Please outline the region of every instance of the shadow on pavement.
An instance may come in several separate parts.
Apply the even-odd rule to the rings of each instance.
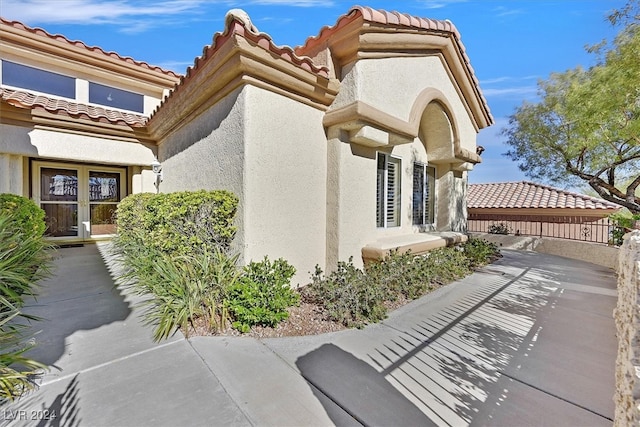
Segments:
[[[45,408],[43,407],[39,414],[41,419],[35,427],[74,427],[82,425],[79,416],[79,397],[78,399],[79,390],[78,373],[73,378],[62,393],[58,394],[51,404]]]
[[[27,356],[48,365],[54,365],[66,351],[66,339],[77,331],[95,329],[114,322],[125,320],[131,313],[131,309],[121,293],[114,285],[114,281],[107,266],[109,254],[99,252],[97,245],[91,244],[83,247],[61,248],[55,252],[53,276],[40,283],[37,298],[26,300],[24,312],[42,319],[30,324],[36,346],[28,352]]]
[[[358,359],[351,354],[332,344],[326,344],[313,351],[299,358],[295,363],[305,379],[321,392],[324,396],[317,396],[322,403],[325,396],[336,403],[362,425],[425,426],[434,425],[429,418],[385,379],[383,375],[368,364]],[[336,425],[344,425],[342,417],[336,418],[338,414],[332,414],[332,406],[325,406],[328,414]]]

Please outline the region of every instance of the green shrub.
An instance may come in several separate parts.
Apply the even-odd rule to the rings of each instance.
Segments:
[[[469,260],[469,264],[471,268],[477,268],[488,264],[501,256],[498,247],[495,243],[489,242],[483,239],[473,238],[469,238],[469,240],[462,245],[462,247],[466,256]]]
[[[24,233],[28,235],[42,236],[46,229],[46,225],[44,221],[45,213],[36,203],[29,199],[18,195],[4,193],[0,195],[0,215],[6,215],[11,216],[13,225],[20,229]]]
[[[135,246],[144,246],[163,253],[179,256],[191,254],[196,251],[210,250],[214,247],[228,248],[237,230],[233,225],[238,202],[237,197],[228,191],[201,191],[152,194],[145,193],[128,196],[118,205],[117,216],[118,236],[115,243],[122,251],[135,250]]]
[[[326,312],[329,319],[343,324],[349,327],[356,327],[360,328],[371,322],[377,322],[385,318],[387,311],[384,302],[388,297],[388,291],[383,283],[378,282],[353,265],[353,257],[347,262],[339,262],[336,270],[332,272],[327,276],[323,276],[323,272],[317,265],[315,272],[312,276],[312,283],[303,290],[305,299],[322,306]]]
[[[146,324],[154,326],[154,340],[159,341],[168,337],[179,327],[187,337],[197,318],[203,320],[205,327],[210,330],[219,330],[225,328],[229,318],[224,302],[229,288],[234,286],[241,274],[237,267],[238,256],[228,256],[221,248],[215,247],[211,251],[207,250],[190,255],[172,256],[152,250],[138,253],[139,257],[127,258],[129,285],[136,293],[148,297],[143,303],[146,308],[144,315]]]
[[[317,265],[310,285],[302,290],[303,297],[307,300],[322,306],[329,319],[342,323],[349,327],[361,327],[368,323],[381,321],[386,315],[387,303],[397,300],[401,296],[410,299],[414,299],[439,286],[446,284],[470,274],[473,268],[485,264],[499,255],[494,244],[473,239],[461,246],[435,249],[423,255],[415,256],[409,252],[401,254],[395,250],[381,262],[368,264],[363,271],[354,266],[352,257],[348,262],[339,262],[336,270],[325,276]]]
[[[272,262],[266,256],[262,262],[252,262],[245,266],[243,275],[238,282],[229,289],[227,304],[234,319],[233,326],[241,332],[248,332],[253,325],[274,326],[289,317],[287,309],[299,303],[299,294],[290,285],[290,281],[295,273],[295,268],[282,258]]]
[[[609,244],[617,246],[621,246],[623,243],[623,237],[633,226],[634,222],[640,220],[640,214],[632,215],[629,211],[622,211],[609,215],[609,220],[612,225],[610,229]]]
[[[507,235],[510,233],[510,229],[508,225],[506,223],[500,222],[498,223],[494,223],[489,226],[488,231],[489,234],[498,234]]]
[[[50,245],[45,242],[42,235],[44,229],[43,212],[34,208],[34,203],[18,196],[4,197],[0,211],[0,400],[7,399],[12,400],[37,387],[31,378],[45,366],[24,356],[25,352],[32,347],[27,343],[29,329],[28,325],[13,322],[16,318],[21,317],[28,320],[39,320],[21,312],[25,296],[35,296],[36,282],[50,275],[50,257],[48,253]]]

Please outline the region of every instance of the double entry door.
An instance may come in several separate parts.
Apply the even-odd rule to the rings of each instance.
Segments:
[[[126,195],[126,176],[124,168],[116,168],[33,161],[33,192],[36,203],[45,211],[47,228],[46,235],[55,240],[86,240],[101,236],[104,237],[116,233],[115,213],[118,202]]]

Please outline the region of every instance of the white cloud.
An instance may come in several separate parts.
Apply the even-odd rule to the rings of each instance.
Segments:
[[[520,9],[511,9],[501,6],[494,8],[493,13],[495,17],[503,17],[522,14],[525,13],[524,10]]]
[[[480,82],[482,85],[499,83],[510,82],[516,82],[532,80],[537,80],[541,77],[533,74],[528,76],[521,77],[503,76],[490,79],[482,80]]]
[[[429,9],[434,9],[443,8],[456,3],[463,3],[467,1],[468,0],[425,0],[424,3],[425,7]]]
[[[519,96],[533,96],[537,95],[537,86],[515,86],[517,87],[495,88],[483,88],[482,93],[487,97]]]
[[[330,7],[334,5],[334,2],[330,0],[252,0],[248,3],[259,5],[280,5],[284,6],[305,7]]]
[[[169,17],[188,12],[195,12],[200,5],[205,4],[205,0],[170,0],[140,3],[129,0],[59,0],[55,1],[45,0],[2,0],[2,13],[4,17],[34,24],[54,23],[74,24],[78,25],[115,24],[129,27],[135,24],[138,30],[143,30],[154,24],[140,20],[146,18]]]

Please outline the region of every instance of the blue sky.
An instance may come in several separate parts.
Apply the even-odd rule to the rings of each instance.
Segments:
[[[486,148],[483,160],[469,175],[470,183],[513,181],[527,179],[514,162],[501,155],[508,150],[499,133],[516,107],[526,100],[536,101],[536,82],[554,72],[560,72],[577,66],[590,67],[597,58],[586,52],[585,47],[613,37],[617,31],[605,20],[609,11],[624,6],[625,0],[450,0],[380,1],[372,0],[359,4],[382,9],[398,11],[429,18],[451,20],[457,27],[496,123],[479,134],[478,143]],[[276,44],[296,46],[304,43],[307,37],[317,34],[322,26],[331,25],[355,3],[329,0],[255,0],[247,2],[203,0],[0,0],[0,14],[6,19],[15,20],[95,46],[182,73],[211,41],[215,32],[222,31],[226,11],[232,8],[242,8],[248,13],[259,30],[270,34]]]

